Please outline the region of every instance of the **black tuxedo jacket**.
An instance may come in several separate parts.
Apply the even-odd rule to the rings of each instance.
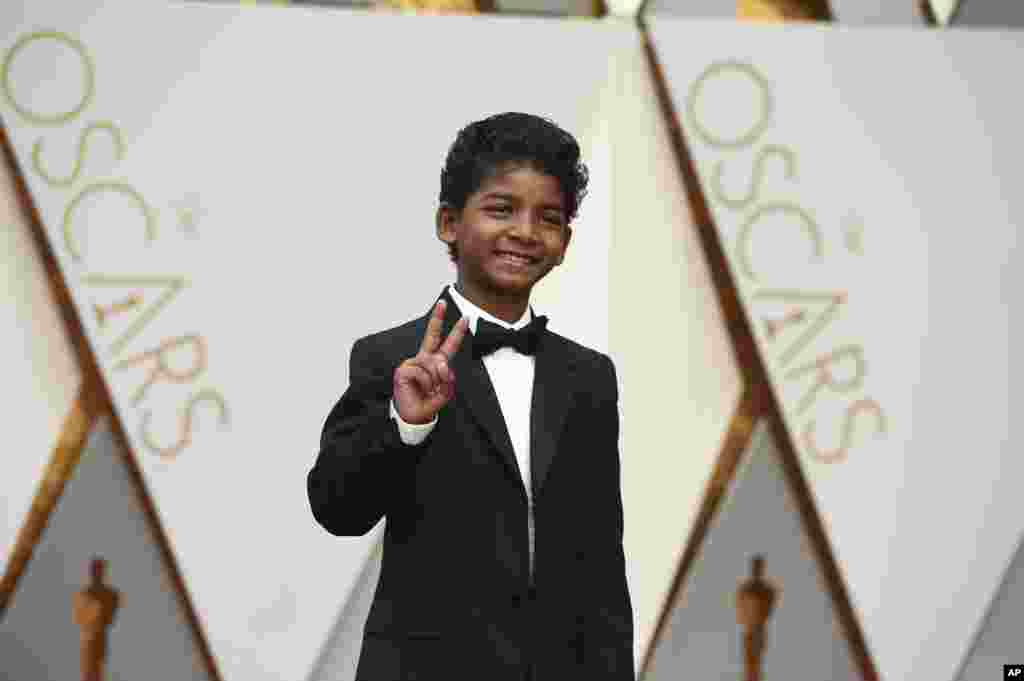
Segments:
[[[483,361],[474,358],[470,333],[450,363],[456,375],[456,396],[439,412],[437,424],[421,445],[404,445],[389,411],[394,371],[401,362],[418,353],[430,312],[416,321],[357,340],[351,351],[350,386],[327,417],[317,460],[306,481],[313,515],[331,534],[361,536],[386,516],[381,576],[368,618],[357,674],[357,681],[448,681],[461,678],[494,681],[521,681],[529,667],[534,681],[632,681],[634,677],[632,606],[626,583],[620,476],[618,394],[615,370],[610,358],[546,330],[537,350],[530,430],[535,529],[534,576],[529,579],[528,500],[499,404]],[[444,338],[461,315],[445,289]]]

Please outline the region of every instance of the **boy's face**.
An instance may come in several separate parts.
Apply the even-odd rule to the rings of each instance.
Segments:
[[[470,196],[460,214],[446,207],[439,208],[437,221],[438,237],[445,243],[456,244],[460,284],[467,295],[481,300],[527,300],[533,286],[563,260],[572,232],[565,223],[564,197],[557,179],[527,166],[512,166],[499,171]]]

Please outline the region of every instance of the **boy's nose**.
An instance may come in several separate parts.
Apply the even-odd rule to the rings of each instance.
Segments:
[[[533,240],[537,238],[539,231],[538,219],[526,214],[515,221],[513,233],[524,238]]]

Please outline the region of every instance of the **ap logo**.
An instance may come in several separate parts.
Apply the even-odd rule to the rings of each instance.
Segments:
[[[1016,680],[1024,681],[1024,665],[1004,665],[1004,679],[1018,679]]]

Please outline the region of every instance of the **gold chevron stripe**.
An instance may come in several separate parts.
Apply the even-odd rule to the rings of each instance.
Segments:
[[[689,204],[744,384],[743,397],[726,433],[712,479],[696,523],[690,536],[672,589],[662,608],[658,627],[647,654],[642,673],[646,671],[655,649],[664,633],[663,628],[691,563],[699,552],[707,527],[736,471],[742,449],[749,443],[753,425],[760,417],[765,419],[777,443],[780,463],[797,503],[810,542],[815,552],[838,619],[855,663],[864,681],[878,681],[878,674],[819,514],[800,466],[796,446],[784,424],[781,407],[771,387],[767,370],[757,348],[750,320],[740,301],[737,287],[730,274],[727,260],[699,181],[695,164],[686,146],[684,134],[647,26],[646,16],[643,11],[638,18],[653,81],[683,178]]]
[[[64,424],[28,518],[19,533],[8,571],[0,582],[0,620],[4,615],[52,512],[84,449],[89,432],[100,416],[109,415],[112,430],[156,540],[209,677],[213,681],[222,679],[162,525],[133,455],[125,429],[113,406],[113,400],[85,334],[69,290],[46,237],[42,221],[20,169],[4,127],[0,124],[0,145],[5,162],[14,181],[19,204],[31,228],[37,256],[41,260],[50,283],[51,291],[77,359],[83,377],[80,392]]]
[[[709,527],[734,476],[744,452],[748,450],[755,426],[765,413],[764,405],[758,401],[757,393],[745,387],[738,405],[728,424],[716,463],[710,478],[696,518],[692,526],[678,567],[641,666],[641,679],[647,671],[653,659],[657,646],[671,617],[672,604],[676,604],[681,589],[706,535]]]
[[[826,21],[831,20],[832,14],[827,0],[737,0],[737,17],[744,20],[785,22],[790,21]]]
[[[85,448],[89,434],[103,412],[105,407],[101,388],[96,386],[95,381],[85,381],[82,386],[66,418],[24,525],[19,530],[6,572],[0,582],[0,617],[2,617],[14,593],[14,588],[29,562],[53,511]]]
[[[52,256],[25,182],[21,175],[4,128],[0,124],[0,144],[3,160],[14,182],[17,201],[31,229],[37,257],[41,260],[49,282],[53,299],[65,327],[82,375],[82,384],[67,416],[24,524],[19,530],[6,572],[0,582],[0,619],[4,615],[21,576],[25,570],[48,522],[49,517],[74,469],[85,445],[90,430],[104,409],[101,385],[90,379],[91,352],[83,334],[69,294],[55,260]]]
[[[479,3],[475,0],[375,0],[372,5],[378,9],[388,9],[400,11],[412,11],[430,13],[446,13],[475,14],[480,10]]]

